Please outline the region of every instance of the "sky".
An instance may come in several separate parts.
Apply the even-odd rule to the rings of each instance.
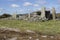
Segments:
[[[0,14],[7,13],[12,14],[16,12],[19,14],[29,13],[32,12],[36,11],[41,10],[42,7],[46,7],[47,11],[48,9],[51,10],[53,6],[54,7],[55,7],[57,13],[59,13],[60,11],[60,0],[0,0]]]

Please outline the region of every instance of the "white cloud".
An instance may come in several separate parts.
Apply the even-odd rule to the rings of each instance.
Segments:
[[[11,4],[11,7],[16,8],[17,7],[21,7],[19,5],[15,4]]]
[[[32,6],[38,7],[39,5],[40,4],[35,4]]]
[[[19,10],[21,12],[24,10]]]
[[[22,5],[25,6],[31,6],[33,4],[29,2],[26,2]]]
[[[31,9],[26,9],[29,11],[31,11]]]
[[[46,4],[48,2],[45,0],[37,0],[36,3],[42,4]]]
[[[0,12],[4,11],[3,10],[3,8],[0,8]]]

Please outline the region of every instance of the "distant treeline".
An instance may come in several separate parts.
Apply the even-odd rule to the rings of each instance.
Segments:
[[[3,18],[11,17],[12,15],[5,13],[1,15],[0,14],[0,19]]]
[[[0,19],[3,18],[7,18],[13,16],[11,14],[5,13],[1,15],[0,14]],[[60,13],[57,13],[56,16],[56,18],[60,18]],[[52,19],[52,14],[50,14],[50,19]],[[38,15],[41,15],[39,12]],[[17,15],[18,17],[18,14]],[[24,14],[23,13],[23,15],[24,15]],[[47,13],[47,15],[48,15],[48,14]]]

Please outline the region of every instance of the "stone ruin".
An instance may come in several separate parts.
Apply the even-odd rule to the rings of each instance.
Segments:
[[[18,14],[14,13],[12,16],[12,17],[8,18],[4,18],[7,19],[11,20],[10,19],[18,20],[22,20],[35,21],[46,21],[51,19],[55,20],[56,18],[56,12],[54,6],[50,12],[50,10],[46,10],[45,6],[44,8],[43,6],[40,11],[33,12],[28,14]],[[52,11],[52,15],[51,13]]]
[[[42,7],[41,11],[34,12],[27,14],[22,14],[17,16],[16,14],[14,15],[13,13],[13,17],[14,19],[23,20],[36,21],[46,21],[51,19],[55,20],[56,18],[56,13],[55,8],[52,8],[51,12],[52,10],[52,15],[50,11],[51,10],[46,10],[46,8],[44,7]]]

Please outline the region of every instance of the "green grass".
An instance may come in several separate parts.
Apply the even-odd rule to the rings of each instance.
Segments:
[[[9,27],[16,28],[20,28],[22,30],[28,30],[26,29],[31,30],[33,30],[41,32],[47,34],[59,34],[60,32],[60,21],[54,21],[50,20],[52,21],[40,22],[30,22],[17,20],[0,20],[0,27]]]

